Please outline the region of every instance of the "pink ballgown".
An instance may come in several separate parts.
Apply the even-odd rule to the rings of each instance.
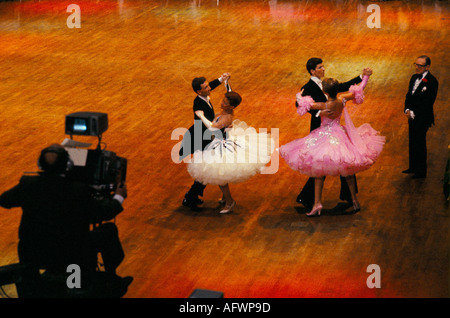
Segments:
[[[322,117],[320,127],[314,130],[306,137],[294,140],[280,147],[279,150],[281,155],[289,166],[291,168],[311,177],[334,176],[338,175],[343,176],[349,176],[370,168],[375,162],[379,156],[385,143],[385,137],[382,136],[367,123],[355,128],[346,109],[344,99],[344,109],[340,116],[334,120],[326,117]],[[304,114],[309,108],[298,109],[299,114]],[[340,120],[343,113],[345,121],[345,126],[341,125]]]

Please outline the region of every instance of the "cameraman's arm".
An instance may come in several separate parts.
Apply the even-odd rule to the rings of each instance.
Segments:
[[[20,180],[19,184],[1,194],[0,197],[0,206],[8,209],[21,206],[23,202],[23,200],[26,196],[23,190],[25,186],[32,184],[33,178],[28,176],[23,176]]]
[[[1,195],[0,196],[0,206],[9,209],[13,207],[17,207],[20,206],[20,197],[18,196],[19,192],[19,188],[20,187],[16,186],[15,187],[5,192]]]
[[[125,183],[124,185],[118,186],[114,195],[113,198],[106,198],[102,200],[98,201],[96,199],[95,207],[93,207],[93,222],[96,223],[103,221],[107,221],[112,219],[118,215],[123,209],[122,204],[127,196],[127,189]]]
[[[113,199],[119,201],[119,202],[122,206],[124,200],[127,198],[127,188],[125,184],[121,184],[117,186],[115,193],[113,197]]]

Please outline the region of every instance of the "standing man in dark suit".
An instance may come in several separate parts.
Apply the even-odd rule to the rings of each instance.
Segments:
[[[193,153],[197,150],[203,150],[212,140],[211,135],[205,134],[207,128],[201,120],[195,113],[197,111],[203,111],[204,115],[209,121],[213,121],[215,117],[215,113],[212,105],[210,101],[210,92],[220,85],[223,82],[227,82],[230,77],[230,73],[224,73],[221,77],[210,82],[207,81],[205,77],[197,77],[192,80],[192,88],[197,95],[193,102],[194,123],[184,135],[179,154],[180,156],[180,160]],[[197,206],[204,202],[198,197],[203,195],[203,191],[206,186],[196,180],[187,193],[186,193],[182,203],[183,205],[188,207],[192,210],[197,211],[201,209]]]
[[[429,72],[431,61],[428,56],[419,56],[416,60],[414,64],[416,70],[409,83],[408,93],[406,95],[404,113],[408,119],[409,131],[409,168],[402,173],[414,173],[413,178],[425,178],[427,174],[427,159],[426,134],[428,130],[434,123],[434,117],[433,106],[437,95],[438,87],[438,80]]]
[[[325,70],[322,59],[318,58],[312,58],[307,61],[306,67],[308,72],[311,76],[310,80],[302,88],[303,91],[302,96],[311,96],[315,102],[326,102],[327,98],[322,89],[322,80],[325,75]],[[297,197],[296,201],[309,209],[312,208],[314,201],[314,178],[309,178],[307,182]],[[350,207],[352,204],[351,194],[346,181],[344,177],[340,177],[341,182],[340,199],[348,202]],[[310,131],[320,127],[321,123],[320,115],[324,115],[324,111],[310,110],[311,118]],[[362,81],[362,76],[358,76],[347,82],[339,84],[338,92],[343,92],[348,91],[351,85],[357,84]],[[364,69],[363,74],[371,75],[372,71],[369,69]],[[355,184],[356,192],[358,192],[356,182],[356,177],[355,179]]]

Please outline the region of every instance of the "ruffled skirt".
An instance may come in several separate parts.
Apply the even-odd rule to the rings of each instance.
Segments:
[[[274,147],[274,142],[268,133],[257,133],[255,129],[236,119],[233,123],[233,128],[228,131],[227,139],[215,139],[202,151],[196,151],[193,156],[191,161],[187,166],[188,173],[196,180],[204,184],[223,185],[230,183],[237,183],[245,181],[261,171],[270,160]]]
[[[291,168],[311,177],[333,176],[337,175],[344,176],[348,176],[368,169],[375,163],[381,152],[385,141],[385,137],[380,135],[369,124],[365,124],[355,129],[358,136],[358,143],[354,143],[350,139],[346,128],[337,122],[326,124],[314,130],[306,137],[294,140],[280,147],[280,154]]]

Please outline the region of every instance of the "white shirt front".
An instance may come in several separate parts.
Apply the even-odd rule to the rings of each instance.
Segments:
[[[322,80],[315,76],[311,76],[311,80],[315,82],[320,88],[321,89],[323,89],[322,82]]]
[[[423,79],[427,75],[428,71],[425,71],[422,75],[422,77],[420,77],[417,79],[416,79],[412,92],[413,95],[414,93],[415,92],[417,88],[420,84]]]
[[[209,108],[213,108],[210,102],[210,98],[209,96],[205,97],[198,95],[198,96],[206,102],[207,102],[207,104],[211,107]]]

